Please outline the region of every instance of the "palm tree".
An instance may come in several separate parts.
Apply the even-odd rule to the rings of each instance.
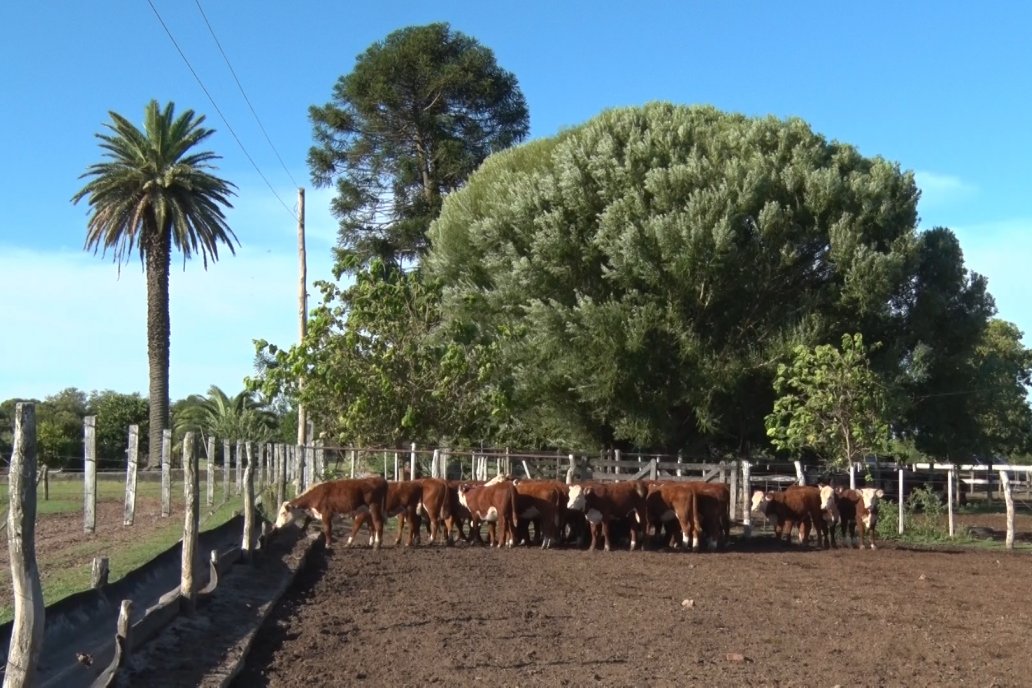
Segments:
[[[74,204],[87,197],[91,212],[84,249],[104,254],[111,248],[119,268],[137,251],[145,268],[147,287],[147,330],[149,377],[149,455],[147,467],[159,466],[162,431],[169,427],[169,277],[172,246],[182,253],[184,262],[198,252],[207,270],[208,260],[217,261],[219,243],[225,244],[233,254],[236,237],[227,224],[222,209],[232,207],[228,200],[235,186],[208,171],[215,168],[210,163],[220,157],[210,152],[192,152],[194,147],[215,132],[201,126],[205,119],[190,110],[175,118],[171,101],[162,110],[153,99],[146,107],[143,132],[116,112],[109,112],[112,121],[105,124],[109,132],[96,134],[107,160],[91,165],[80,178],[90,178],[87,184],[71,198]]]
[[[242,440],[263,443],[274,437],[277,426],[277,415],[264,403],[245,390],[231,398],[216,385],[211,385],[207,395],[192,395],[178,403],[174,419],[174,436],[180,437],[189,430],[199,433],[202,438],[213,437],[229,440]]]

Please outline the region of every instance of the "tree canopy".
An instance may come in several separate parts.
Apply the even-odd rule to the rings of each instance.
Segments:
[[[492,51],[443,22],[397,30],[359,55],[352,72],[339,78],[327,105],[310,107],[315,142],[308,155],[313,181],[320,186],[336,185],[337,194],[331,209],[340,222],[339,249],[349,270],[376,257],[391,265],[422,257],[427,247],[426,231],[438,213],[443,195],[460,187],[488,155],[523,140],[529,128],[526,104],[515,76],[499,67]]]
[[[673,448],[702,444],[739,450],[764,441],[763,419],[773,403],[771,384],[777,363],[787,359],[794,347],[832,341],[849,327],[864,332],[883,328],[897,315],[915,242],[917,189],[911,174],[880,158],[864,158],[851,146],[825,140],[798,119],[749,118],[709,108],[654,103],[644,107],[613,110],[563,134],[492,156],[463,188],[449,196],[431,233],[433,248],[426,265],[444,285],[444,313],[500,345],[499,369],[511,376],[515,409],[539,418],[540,429],[562,439]]]

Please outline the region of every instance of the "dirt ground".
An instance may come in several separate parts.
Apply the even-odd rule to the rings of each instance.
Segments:
[[[1028,686],[1032,673],[1029,637],[1032,615],[1028,586],[1032,555],[994,551],[931,552],[897,548],[886,542],[878,551],[783,548],[762,533],[749,540],[735,539],[727,552],[707,553],[514,549],[500,551],[477,547],[356,548],[317,552],[260,631],[236,686],[418,686],[431,685],[552,686]],[[1001,518],[977,515],[963,521],[995,530]]]
[[[124,503],[120,501],[97,501],[96,528],[93,534],[84,533],[82,511],[38,515],[35,534],[36,550],[41,580],[45,586],[49,576],[68,568],[78,568],[88,571],[95,556],[107,556],[121,544],[147,540],[156,533],[169,527],[170,522],[182,523],[182,511],[168,518],[160,516],[161,499],[138,499],[132,528],[123,526]],[[0,547],[0,602],[10,604],[12,594],[8,547]]]

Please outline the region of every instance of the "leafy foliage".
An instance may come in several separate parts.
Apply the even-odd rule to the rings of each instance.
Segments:
[[[885,452],[888,448],[889,434],[884,390],[877,376],[871,371],[861,335],[843,335],[841,350],[827,344],[812,348],[797,346],[791,364],[780,364],[774,382],[774,390],[777,397],[772,411],[766,418],[767,433],[776,448],[798,455],[804,452],[814,452],[829,468],[844,468],[871,455]]]
[[[207,395],[192,395],[176,404],[173,413],[173,435],[178,438],[190,431],[197,433],[204,445],[210,437],[234,442],[238,440],[263,443],[269,441],[275,436],[277,427],[277,416],[264,404],[256,399],[252,392],[245,390],[231,398],[217,385],[211,385]]]
[[[706,447],[737,451],[766,442],[762,420],[772,405],[771,383],[776,365],[798,344],[813,345],[841,335],[846,323],[862,331],[888,328],[915,241],[917,191],[912,176],[885,160],[863,158],[852,147],[822,139],[800,120],[752,119],[707,108],[654,103],[644,107],[613,110],[561,135],[492,156],[461,190],[449,195],[433,229],[428,268],[445,286],[444,320],[472,329],[499,348],[497,369],[512,378],[514,413],[540,432],[563,442],[624,443],[668,449]]]
[[[88,402],[88,415],[96,415],[96,433],[98,460],[101,466],[114,467],[124,467],[126,463],[129,425],[140,425],[140,457],[146,456],[148,448],[148,424],[149,409],[148,402],[138,394],[123,394],[109,390],[91,393]]]
[[[442,196],[460,187],[488,155],[523,140],[529,128],[526,103],[513,75],[497,66],[493,53],[473,39],[441,23],[397,30],[359,55],[353,71],[337,80],[330,103],[309,108],[316,142],[307,156],[316,185],[337,185],[332,211],[340,221],[340,249],[351,269],[377,258],[391,266],[422,257],[427,247],[426,229],[439,212]]]
[[[484,393],[478,385],[479,370],[490,370],[485,364],[486,353],[474,347],[462,348],[435,333],[439,322],[439,292],[431,285],[424,283],[417,272],[406,273],[376,260],[356,274],[354,284],[343,292],[336,284],[320,283],[324,302],[311,313],[307,336],[301,346],[285,350],[265,342],[258,342],[261,375],[248,384],[270,396],[285,394],[299,398],[319,427],[343,440],[397,447],[403,441],[445,441],[449,438],[476,438],[489,422]],[[303,375],[306,384],[299,390],[295,382]]]
[[[193,149],[215,132],[202,126],[205,118],[189,110],[176,117],[172,102],[161,108],[152,100],[145,109],[143,131],[115,112],[109,112],[112,121],[105,125],[110,133],[97,134],[106,160],[89,166],[82,177],[89,180],[72,198],[74,204],[86,198],[90,209],[85,249],[105,253],[110,249],[119,268],[137,251],[147,276],[147,327],[149,382],[149,467],[159,466],[162,431],[169,426],[169,268],[173,246],[181,252],[184,261],[199,253],[206,269],[209,259],[217,261],[219,244],[225,244],[233,253],[236,236],[227,224],[221,207],[229,207],[234,186],[210,172],[216,154]]]

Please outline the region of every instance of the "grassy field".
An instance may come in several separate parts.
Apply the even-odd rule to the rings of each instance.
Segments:
[[[181,482],[172,486],[172,516],[162,519],[157,516],[160,510],[160,481],[139,481],[137,491],[137,518],[134,526],[122,527],[122,506],[124,502],[125,486],[123,480],[98,480],[98,528],[94,535],[85,535],[82,530],[83,486],[80,480],[51,480],[49,500],[43,500],[43,486],[38,487],[37,542],[37,559],[45,603],[49,605],[70,595],[88,588],[90,583],[90,564],[95,556],[108,556],[110,570],[109,581],[114,582],[181,540],[183,527],[183,491]],[[215,507],[205,506],[205,482],[200,485],[201,506],[200,529],[206,531],[220,526],[242,510],[242,496],[233,496],[222,504],[222,484],[216,485]],[[4,550],[0,579],[0,624],[13,618],[10,567]],[[6,513],[8,506],[7,483],[0,486],[0,508]]]

